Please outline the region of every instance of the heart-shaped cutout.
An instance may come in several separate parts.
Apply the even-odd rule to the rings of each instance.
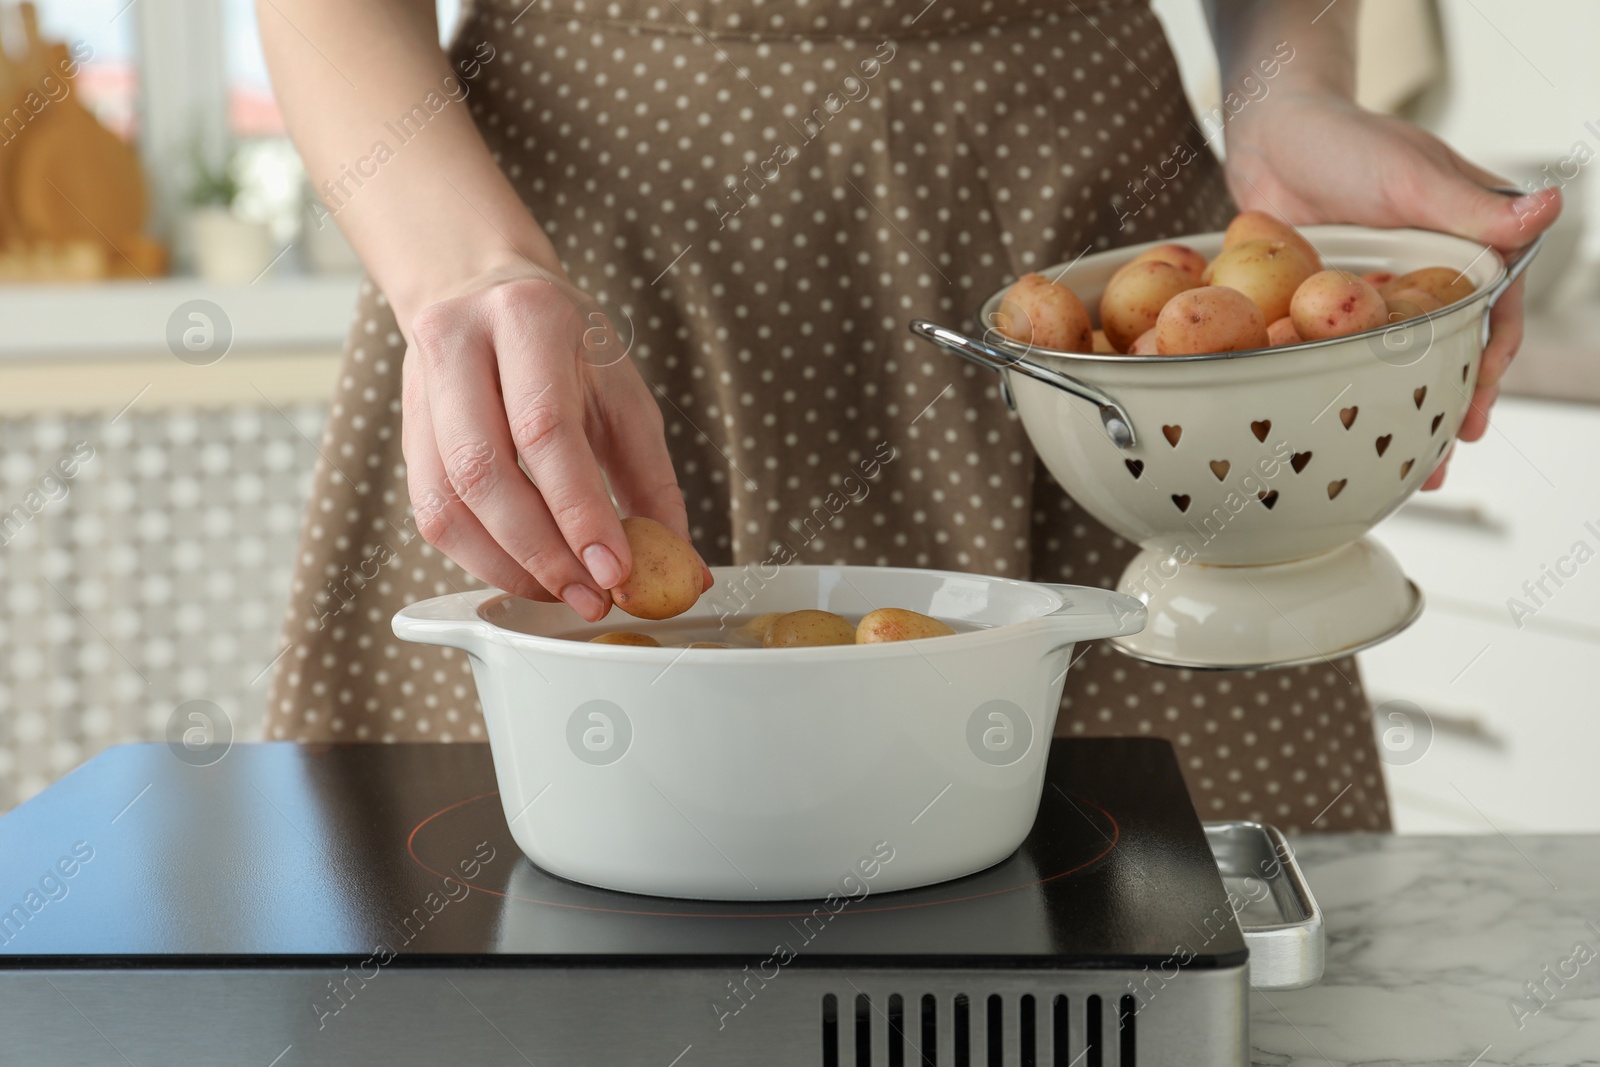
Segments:
[[[1230,463],[1226,460],[1213,460],[1208,463],[1211,470],[1217,479],[1220,481],[1224,480],[1230,469]]]
[[[1173,494],[1171,498],[1178,509],[1182,512],[1187,512],[1191,499],[1189,495],[1181,494]]]
[[[1163,434],[1171,446],[1176,447],[1180,440],[1183,432],[1182,427],[1178,425],[1163,425],[1162,430]]]
[[[1430,433],[1436,433],[1443,419],[1444,415],[1442,412],[1432,418]]]
[[[1258,441],[1264,442],[1273,425],[1270,420],[1251,421],[1251,429]]]
[[[1258,493],[1258,498],[1263,505],[1269,510],[1273,509],[1278,499],[1279,493],[1276,489],[1269,492]]]
[[[1313,453],[1309,450],[1304,452],[1294,453],[1291,458],[1291,467],[1296,474],[1301,473],[1311,460]]]
[[[1359,409],[1356,405],[1347,408],[1341,409],[1340,414],[1341,421],[1347,430],[1351,428],[1356,420]]]
[[[1406,478],[1414,465],[1415,459],[1408,459],[1402,463],[1400,470],[1400,477],[1402,480]]]
[[[1131,459],[1125,459],[1125,465],[1135,479],[1138,479],[1142,474],[1144,467],[1143,461]]]
[[[1416,407],[1420,410],[1427,394],[1427,386],[1421,386],[1413,391],[1413,395]]]
[[[1329,499],[1331,500],[1337,497],[1345,487],[1347,483],[1347,479],[1342,479],[1328,483],[1327,490]]]
[[[1375,444],[1377,453],[1380,457],[1383,456],[1392,440],[1392,435],[1382,435],[1376,439]]]

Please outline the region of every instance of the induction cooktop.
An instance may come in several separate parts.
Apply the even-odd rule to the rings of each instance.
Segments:
[[[204,767],[159,743],[108,750],[0,820],[0,1063],[117,1064],[481,1063],[802,1064],[1133,1064],[1156,1049],[1190,1049],[1192,1062],[1247,1063],[1244,1002],[1249,955],[1231,897],[1167,743],[1143,739],[1055,741],[1035,829],[1013,856],[978,875],[915,890],[785,902],[699,902],[635,896],[579,885],[540,871],[516,849],[505,822],[486,745],[239,745]]]

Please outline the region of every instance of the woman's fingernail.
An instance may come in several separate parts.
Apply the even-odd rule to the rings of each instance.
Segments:
[[[607,613],[608,606],[595,591],[584,585],[577,583],[573,583],[564,588],[561,593],[562,600],[587,620],[592,622],[597,621]]]
[[[622,569],[618,560],[609,548],[602,544],[596,543],[584,548],[582,555],[585,565],[598,585],[606,589],[612,588],[622,580]]]

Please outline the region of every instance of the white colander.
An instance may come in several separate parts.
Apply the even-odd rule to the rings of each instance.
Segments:
[[[912,332],[957,355],[1003,373],[1006,395],[1047,468],[1070,495],[1116,533],[1140,546],[1117,588],[1146,602],[1149,625],[1116,641],[1121,649],[1152,662],[1203,668],[1267,667],[1325,660],[1372,645],[1400,631],[1421,613],[1421,596],[1388,552],[1364,535],[1422,484],[1448,451],[1472,395],[1493,304],[1531,259],[1536,245],[1509,267],[1494,251],[1467,240],[1427,231],[1316,225],[1302,230],[1328,264],[1358,272],[1449,266],[1473,281],[1474,294],[1429,315],[1368,333],[1274,349],[1174,357],[1066,353],[1015,343],[990,327],[980,341],[919,319]],[[1040,272],[1065,282],[1093,309],[1111,273],[1152,244],[1099,253]],[[1221,251],[1221,233],[1181,239],[1209,259]],[[991,295],[980,308],[979,321],[992,328],[1003,290]]]

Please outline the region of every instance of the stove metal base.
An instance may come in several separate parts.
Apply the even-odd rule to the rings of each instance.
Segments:
[[[702,1067],[856,1067],[871,1065],[1008,1067],[1099,1064],[1106,1067],[1183,1063],[1192,1067],[1248,1067],[1249,1057],[1246,968],[1161,970],[895,970],[807,968],[798,960],[764,978],[753,969],[505,966],[469,968],[391,964],[363,980],[353,968],[46,970],[0,972],[0,1027],[8,1063],[126,1067],[127,1062],[200,1067],[232,1063],[295,1067],[307,1064],[457,1064],[556,1067],[632,1063]]]

